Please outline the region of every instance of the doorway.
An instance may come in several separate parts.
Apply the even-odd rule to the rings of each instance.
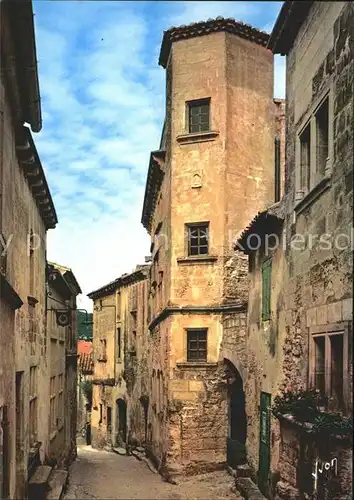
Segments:
[[[144,439],[144,443],[147,444],[148,440],[148,414],[149,402],[149,398],[146,396],[142,396],[140,399],[141,407],[142,405],[143,415]]]
[[[243,382],[240,374],[235,366],[229,361],[225,359],[226,367],[226,375],[228,383],[228,407],[229,429],[227,444],[227,461],[229,466],[235,469],[239,465],[246,463],[246,450],[247,422],[245,408],[245,394],[243,388]]]
[[[271,395],[261,391],[260,398],[260,428],[259,451],[258,485],[261,492],[266,495],[268,488],[268,481],[270,466],[270,429],[271,417],[270,413],[271,401]]]
[[[126,437],[127,415],[127,407],[126,402],[122,399],[118,399],[116,402],[116,414],[118,434],[117,439],[117,444],[121,444],[126,443]]]
[[[15,438],[16,454],[16,498],[23,498],[25,487],[26,478],[25,475],[24,452],[24,393],[23,395],[24,387],[24,371],[16,372],[15,389],[15,399],[16,421],[15,428],[16,434]]]

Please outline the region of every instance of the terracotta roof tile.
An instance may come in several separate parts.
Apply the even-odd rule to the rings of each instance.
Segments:
[[[78,359],[78,367],[80,371],[84,374],[89,374],[93,373],[94,364],[92,351],[91,353],[83,353],[79,354]]]
[[[159,64],[165,68],[167,64],[168,59],[172,43],[176,41],[210,34],[217,32],[228,32],[251,41],[262,46],[266,47],[269,39],[269,34],[251,26],[238,21],[232,18],[217,17],[217,18],[178,27],[172,27],[168,30],[164,31],[159,60]]]
[[[93,347],[92,342],[88,341],[80,340],[78,341],[77,350],[78,354],[89,354],[93,352]]]

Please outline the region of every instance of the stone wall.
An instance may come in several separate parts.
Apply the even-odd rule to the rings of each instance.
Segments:
[[[49,380],[47,375],[48,359],[48,345],[46,333],[45,306],[46,229],[23,171],[18,162],[14,125],[14,118],[10,104],[9,90],[6,86],[2,74],[0,86],[2,119],[2,169],[1,204],[2,233],[9,244],[6,259],[6,279],[24,302],[22,307],[16,311],[13,325],[9,324],[9,357],[1,356],[5,374],[9,370],[1,393],[8,396],[6,403],[9,407],[10,465],[9,469],[10,497],[21,497],[25,493],[27,476],[27,465],[31,446],[39,447],[41,461],[45,459],[48,446],[47,406],[49,399]],[[37,366],[36,392],[38,411],[37,434],[30,444],[29,431],[30,367]],[[20,392],[23,409],[21,427],[18,431],[22,437],[22,451],[16,450],[15,410],[15,395],[16,373],[22,379]],[[29,236],[32,230],[36,237],[37,248],[29,255]],[[6,312],[0,323],[11,320]],[[34,302],[28,297],[35,297]],[[2,304],[1,309],[2,315],[4,310]],[[38,382],[44,380],[43,384]]]
[[[329,331],[352,332],[353,269],[352,265],[353,153],[353,81],[354,60],[352,27],[354,22],[353,5],[344,2],[330,3],[315,2],[300,30],[287,59],[287,126],[285,192],[284,204],[286,210],[284,255],[287,262],[288,276],[284,280],[283,288],[285,320],[283,347],[284,356],[282,365],[284,384],[293,390],[301,386],[311,386],[315,383],[312,369],[314,342],[312,335]],[[324,177],[319,176],[319,172],[311,171],[310,192],[301,193],[299,175],[299,133],[306,124],[327,92],[329,96],[329,154]],[[289,431],[282,429],[282,452],[279,465],[281,480],[277,488],[279,498],[298,498],[299,478],[296,468],[301,450],[301,441],[299,435],[288,436]],[[352,333],[344,334],[343,368],[344,414],[351,414],[352,370]],[[350,449],[342,455],[341,467],[347,476],[341,483],[341,491],[331,492],[328,498],[339,498],[347,493],[348,469]],[[291,244],[296,234],[301,236],[296,243]],[[312,161],[316,161],[315,152],[311,152]],[[334,446],[333,453],[339,452]]]
[[[164,145],[167,149],[164,167],[165,175],[153,212],[150,234],[153,242],[151,280],[155,280],[156,228],[161,222],[165,245],[158,258],[164,278],[164,295],[160,309],[156,308],[155,292],[150,295],[150,359],[153,383],[152,398],[166,403],[169,412],[155,410],[149,413],[152,437],[152,448],[157,461],[177,471],[183,468],[187,471],[215,466],[226,461],[226,440],[228,433],[228,406],[225,388],[219,384],[226,355],[242,372],[245,331],[245,303],[247,299],[247,259],[232,253],[232,242],[253,213],[273,199],[275,110],[272,98],[273,80],[273,60],[271,51],[228,33],[214,33],[209,35],[182,40],[172,44],[166,77],[166,115]],[[211,97],[211,127],[214,137],[201,139],[187,137],[186,101]],[[185,224],[209,220],[209,256],[202,263],[187,257]],[[208,359],[204,367],[182,366],[187,360],[187,328],[191,327],[208,327]],[[221,313],[217,308],[231,306],[230,312]],[[254,187],[257,183],[262,192],[254,196]],[[261,137],[257,131],[260,126],[264,132]],[[192,308],[201,308],[197,315]],[[198,434],[201,427],[203,436],[199,438]],[[157,400],[151,408],[157,408]],[[234,120],[241,115],[243,120]],[[219,410],[216,418],[215,407]]]
[[[299,424],[282,419],[280,425],[281,429],[280,468],[281,479],[276,486],[275,500],[291,499],[296,500],[303,498],[311,498],[315,495],[322,500],[337,500],[348,497],[352,491],[352,447],[349,441],[338,439],[327,440],[323,438],[317,439]]]

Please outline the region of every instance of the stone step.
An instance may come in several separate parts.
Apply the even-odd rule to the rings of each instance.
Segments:
[[[110,450],[112,450],[116,453],[120,455],[126,455],[126,449],[122,447],[114,447]]]
[[[48,480],[49,490],[46,496],[46,500],[60,500],[62,494],[67,482],[68,475],[68,471],[60,469],[53,469],[50,475]]]
[[[144,459],[145,457],[145,453],[141,452],[140,452],[137,450],[132,450],[131,454],[140,461]]]
[[[243,465],[238,465],[236,468],[236,477],[250,478],[251,476],[251,471],[252,473],[250,466],[247,464],[241,464]]]
[[[239,490],[246,500],[266,500],[266,499],[262,494],[257,486],[250,478],[241,477],[237,477],[235,481],[236,486],[238,490]]]
[[[44,500],[48,489],[48,479],[50,474],[52,470],[52,467],[43,465],[37,467],[28,484],[28,496],[29,500]]]

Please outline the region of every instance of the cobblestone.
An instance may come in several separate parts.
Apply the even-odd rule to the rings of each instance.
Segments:
[[[64,500],[117,499],[126,499],[147,500],[151,499],[178,500],[211,500],[216,498],[220,499],[239,500],[243,498],[238,492],[234,492],[231,488],[234,487],[234,479],[225,471],[219,471],[180,479],[178,484],[174,485],[164,482],[160,475],[152,473],[144,462],[130,456],[120,456],[115,453],[102,450],[96,450],[88,446],[79,445],[77,458],[70,468],[68,489],[64,495]]]

